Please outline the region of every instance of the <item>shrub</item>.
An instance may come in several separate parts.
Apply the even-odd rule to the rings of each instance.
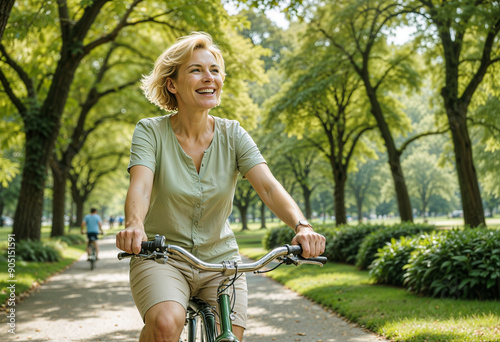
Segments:
[[[392,238],[390,243],[387,244],[376,253],[376,258],[369,267],[370,271],[370,276],[378,283],[399,286],[403,286],[404,278],[404,272],[403,267],[407,265],[413,252],[417,249],[427,248],[431,245],[438,243],[443,236],[443,234],[426,234],[413,237],[402,237],[399,239]]]
[[[367,269],[376,257],[376,254],[379,249],[384,247],[386,243],[390,242],[392,238],[398,239],[403,236],[410,236],[435,230],[435,227],[427,224],[418,224],[404,223],[387,227],[373,232],[369,235],[365,237],[359,248],[356,258],[356,266],[361,269]]]
[[[294,231],[287,226],[282,226],[275,228],[269,230],[264,234],[262,242],[263,245],[266,250],[270,250],[276,247],[281,246],[284,244],[289,244],[291,241],[291,239],[286,242],[282,243],[289,232],[286,231],[290,231],[293,236]]]
[[[265,249],[269,250],[273,248],[287,244],[291,244],[292,239],[295,235],[294,231],[288,226],[283,226],[271,229],[266,232],[263,237],[262,243]],[[333,229],[326,226],[315,226],[314,229],[317,233],[324,235],[327,240]]]
[[[331,232],[331,235],[327,237],[326,254],[329,260],[334,261],[346,262],[351,264],[355,264],[357,254],[360,246],[364,238],[371,233],[383,228],[383,225],[359,225],[357,226],[342,226]]]
[[[16,243],[16,259],[18,260],[40,262],[54,262],[62,260],[62,249],[64,248],[63,244],[59,241],[46,241],[48,242],[36,241],[24,240]]]
[[[66,235],[54,238],[55,240],[59,240],[67,244],[68,245],[73,245],[82,244],[86,242],[87,240],[86,235],[80,234],[68,234],[70,235]]]
[[[411,257],[409,263],[405,268],[405,284],[410,290],[420,294],[431,295],[435,297],[445,297],[469,299],[500,299],[500,231],[494,231],[483,228],[469,229],[460,231],[456,230],[448,233],[440,243],[429,246],[429,248],[420,250]]]

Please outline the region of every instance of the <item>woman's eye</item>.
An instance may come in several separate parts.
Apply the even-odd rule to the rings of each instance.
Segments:
[[[199,69],[192,69],[191,72],[198,72],[201,70]]]

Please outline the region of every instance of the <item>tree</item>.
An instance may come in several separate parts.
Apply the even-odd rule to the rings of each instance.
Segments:
[[[358,220],[360,224],[363,222],[363,206],[368,197],[375,197],[376,183],[375,179],[377,174],[377,160],[371,159],[363,163],[358,161],[356,171],[350,172],[347,184],[350,189],[355,201],[358,216]]]
[[[258,197],[258,195],[253,188],[249,182],[245,180],[239,180],[236,187],[235,194],[233,204],[239,209],[242,226],[242,230],[248,230],[248,210]]]
[[[304,205],[304,213],[307,219],[312,219],[312,210],[311,201],[314,190],[320,185],[322,181],[321,177],[318,177],[317,166],[321,162],[320,157],[315,150],[308,142],[291,137],[273,136],[274,146],[273,154],[272,158],[275,171],[286,177],[292,177],[302,192],[302,196]]]
[[[104,58],[95,58],[82,62],[88,65],[87,74],[89,69],[95,72],[94,79],[89,82],[81,75],[74,83],[78,83],[77,89],[86,89],[85,85],[81,84],[86,82],[91,84],[87,93],[76,108],[67,105],[72,113],[67,115],[72,118],[77,111],[76,124],[70,126],[70,124],[63,125],[58,140],[62,140],[62,132],[68,130],[67,142],[57,144],[50,164],[53,176],[53,195],[52,226],[51,237],[64,235],[64,215],[67,179],[74,159],[85,144],[89,135],[99,127],[109,121],[126,123],[128,117],[131,125],[134,121],[130,116],[131,111],[126,111],[118,101],[110,99],[116,93],[137,83],[139,79],[138,73],[133,71],[134,61],[122,57],[130,47],[111,44]],[[115,68],[128,63],[127,70],[121,70],[122,78],[125,73],[132,74],[128,80],[121,81],[121,83],[104,86],[103,83],[111,83],[108,76],[108,82],[103,82],[104,77]],[[91,112],[98,103],[104,100],[109,104],[105,106],[101,105],[99,113],[92,116]],[[111,59],[113,54],[120,46],[123,50],[119,59],[114,61]],[[99,65],[92,69],[91,65]],[[115,106],[109,106],[110,101]]]
[[[443,64],[439,78],[444,79],[440,93],[442,97],[451,132],[454,150],[456,167],[463,207],[465,224],[474,227],[485,225],[484,213],[473,155],[473,150],[468,125],[468,111],[474,95],[489,72],[498,75],[498,70],[492,70],[493,66],[500,61],[500,52],[498,48],[498,43],[500,28],[500,8],[497,1],[470,0],[460,1],[446,1],[418,0],[409,2],[409,9],[425,20],[433,27],[431,31],[433,38],[437,36],[440,42],[439,54]]]
[[[84,205],[86,201],[92,193],[103,180],[107,176],[119,170],[124,174],[124,160],[127,153],[124,144],[111,145],[105,140],[101,140],[98,144],[91,149],[88,148],[80,153],[75,159],[75,163],[67,175],[71,183],[71,192],[72,198],[76,206],[76,223],[82,222],[84,214]],[[118,168],[121,164],[122,168]]]
[[[43,190],[45,186],[47,171],[62,124],[62,118],[76,74],[84,61],[94,54],[105,55],[106,47],[131,37],[138,27],[148,28],[133,43],[149,42],[146,47],[160,49],[158,45],[150,42],[160,39],[172,40],[176,35],[185,34],[194,29],[205,29],[217,37],[231,36],[231,32],[225,33],[229,21],[221,4],[207,0],[194,3],[183,0],[166,2],[161,1],[129,0],[127,4],[122,1],[97,0],[75,4],[60,0],[56,2],[44,2],[35,5],[27,1],[19,1],[11,15],[10,25],[6,29],[7,44],[0,44],[1,62],[7,67],[0,70],[0,81],[8,98],[16,108],[23,123],[26,142],[23,175],[15,219],[14,231],[18,239],[39,239],[43,204]],[[239,85],[244,90],[245,83],[237,80],[228,86],[236,95],[240,94]],[[230,59],[237,60],[234,56],[242,45],[228,46]],[[21,51],[28,57],[20,59],[15,55],[21,53],[20,44],[25,49]],[[251,61],[253,57],[250,50],[243,61]],[[256,70],[249,71],[240,66],[246,76]],[[247,107],[251,108],[251,102],[247,98]],[[232,107],[229,112],[237,113]],[[38,13],[48,13],[42,16]]]
[[[409,191],[419,202],[419,210],[421,215],[425,220],[431,198],[436,195],[445,200],[450,200],[450,195],[453,191],[452,185],[453,183],[451,174],[443,170],[438,167],[438,157],[425,151],[417,151],[409,156],[403,163],[407,172]]]
[[[345,207],[345,186],[347,179],[347,171],[352,157],[357,149],[370,153],[360,142],[362,135],[376,127],[368,115],[364,101],[357,94],[359,84],[356,80],[349,65],[343,64],[336,53],[327,46],[323,46],[313,37],[305,42],[298,53],[287,62],[287,74],[293,77],[291,84],[287,86],[270,101],[273,105],[269,112],[271,122],[280,119],[286,126],[286,131],[306,139],[310,145],[318,149],[327,159],[331,165],[334,182],[334,191],[336,223],[339,225],[347,222]],[[315,46],[315,54],[312,58],[310,52]]]
[[[318,32],[333,46],[342,52],[361,80],[371,106],[371,112],[376,122],[387,151],[389,164],[394,184],[401,221],[412,221],[412,210],[407,187],[400,160],[402,151],[397,148],[393,136],[396,127],[394,121],[399,121],[401,132],[408,128],[401,115],[395,108],[394,103],[390,104],[384,96],[389,89],[395,89],[405,82],[410,85],[416,85],[417,76],[411,67],[411,57],[414,51],[408,48],[397,48],[386,43],[383,29],[393,20],[402,14],[398,4],[390,0],[373,1],[363,0],[349,1],[337,1],[333,4],[328,4],[319,9],[311,26],[311,30]]]

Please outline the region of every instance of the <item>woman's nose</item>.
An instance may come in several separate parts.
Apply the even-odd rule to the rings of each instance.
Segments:
[[[210,71],[206,71],[205,73],[204,71],[203,77],[203,81],[206,82],[212,82],[214,81],[214,77],[212,73]]]

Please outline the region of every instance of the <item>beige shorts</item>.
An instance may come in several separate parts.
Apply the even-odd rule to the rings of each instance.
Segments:
[[[166,264],[150,260],[132,259],[130,265],[130,286],[135,303],[144,321],[146,312],[154,305],[165,301],[172,301],[180,303],[186,310],[190,297],[197,297],[205,301],[218,309],[217,304],[217,290],[221,281],[227,277],[220,274],[220,273],[201,271],[193,267],[182,261],[170,258]],[[236,297],[234,308],[236,319],[232,321],[232,324],[245,328],[247,316],[247,304],[248,294],[245,273],[235,281]]]

